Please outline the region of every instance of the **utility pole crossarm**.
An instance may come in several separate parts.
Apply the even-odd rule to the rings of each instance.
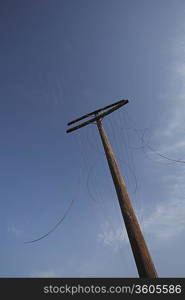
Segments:
[[[107,115],[118,109],[124,105],[128,103],[128,100],[121,100],[119,101],[114,103],[97,110],[94,111],[88,114],[84,115],[83,116],[68,123],[67,125],[70,125],[75,123],[79,121],[92,115],[95,115],[95,117],[87,121],[69,129],[66,132],[68,133],[78,129],[87,125],[93,122],[99,120],[97,119],[101,119]],[[114,107],[101,114],[98,114],[100,111],[105,110],[108,108],[112,107],[112,106]]]
[[[120,105],[122,106],[123,105],[128,103],[128,100],[125,100],[123,99],[114,103],[101,108],[90,113],[84,115],[79,118],[76,119],[68,123],[67,125],[71,125],[79,121],[92,115],[94,115],[98,113],[103,110],[105,110],[113,106]]]

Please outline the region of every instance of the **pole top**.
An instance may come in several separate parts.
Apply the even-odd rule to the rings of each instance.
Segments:
[[[116,102],[101,108],[94,111],[90,113],[84,115],[74,120],[67,123],[68,126],[77,122],[92,115],[95,115],[95,117],[90,120],[80,124],[79,125],[69,129],[66,132],[68,133],[75,130],[87,125],[97,120],[98,119],[100,119],[109,114],[118,109],[122,106],[128,103],[129,101],[127,99],[123,99],[121,100]],[[108,109],[108,108],[112,108],[101,114],[97,114],[101,111]]]

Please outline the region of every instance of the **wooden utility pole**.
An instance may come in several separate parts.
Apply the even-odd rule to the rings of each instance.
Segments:
[[[96,122],[100,135],[108,163],[116,191],[120,207],[126,228],[129,239],[137,268],[138,272],[140,278],[157,278],[157,273],[151,257],[143,235],[138,222],[130,199],[127,191],[125,183],[122,177],[117,163],[109,141],[106,133],[101,121],[103,117],[111,113],[115,110],[128,103],[128,100],[122,100],[117,102],[92,112],[81,117],[75,120],[68,123],[70,125],[92,115],[96,116],[90,120],[83,123],[75,127],[71,128],[66,131],[68,133],[75,130],[87,125],[93,122]],[[108,109],[108,108],[113,107],[107,111],[103,113],[99,114],[100,111]]]

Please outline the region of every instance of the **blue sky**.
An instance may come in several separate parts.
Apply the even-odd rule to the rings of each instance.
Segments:
[[[92,124],[70,134],[66,134],[67,122],[93,110],[124,98],[129,100],[129,104],[104,119],[104,124],[110,139],[157,270],[160,277],[185,277],[184,251],[185,247],[185,204],[184,193],[185,164],[176,163],[160,157],[153,149],[174,159],[185,159],[184,125],[185,113],[185,90],[184,86],[185,74],[185,1],[111,0],[53,0],[34,0],[30,1],[16,0],[3,0],[0,4],[0,77],[0,177],[1,187],[0,234],[1,238],[0,255],[0,277],[138,277],[137,272],[118,205],[116,196],[96,127]],[[50,230],[65,213],[74,198],[74,203],[68,215],[59,227],[46,238],[31,244],[23,242],[38,238]]]

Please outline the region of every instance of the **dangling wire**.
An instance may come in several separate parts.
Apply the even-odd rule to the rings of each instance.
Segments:
[[[141,146],[134,149],[142,149],[144,151],[144,150],[146,147],[152,151],[152,152],[161,157],[167,160],[172,162],[185,164],[185,161],[180,159],[175,159],[171,158],[165,154],[162,153],[158,151],[149,145],[150,144],[145,142],[147,141],[144,139],[145,134],[146,136],[146,131],[150,129],[149,128],[139,129],[138,129],[134,127],[130,128],[128,128],[134,130],[137,134],[138,136],[139,131],[143,131],[143,133],[141,137],[140,138],[141,142]],[[128,118],[134,123],[134,122],[131,118],[126,110],[125,111],[126,113]],[[143,153],[145,153],[146,156],[146,152]]]
[[[46,237],[48,236],[58,228],[56,227],[60,227],[58,226],[62,223],[69,213],[73,205],[76,198],[75,196],[70,203],[63,216],[56,224],[54,227],[45,234],[36,239],[29,241],[23,242],[27,244],[28,243],[33,243],[45,238]]]
[[[156,150],[147,143],[146,142],[144,139],[145,132],[141,138],[142,143],[144,147],[146,147],[156,154],[157,155],[172,162],[181,163],[185,164],[185,161],[184,160],[176,159],[171,158],[164,154],[159,152],[159,151]]]
[[[24,242],[25,244],[32,243],[36,242],[45,238],[48,236],[58,228],[66,218],[70,212],[71,209],[74,204],[76,199],[76,195],[75,195],[70,202],[69,205],[63,215],[55,225],[46,233],[38,238],[36,238],[36,239]],[[79,182],[80,180],[80,176],[78,181]]]

